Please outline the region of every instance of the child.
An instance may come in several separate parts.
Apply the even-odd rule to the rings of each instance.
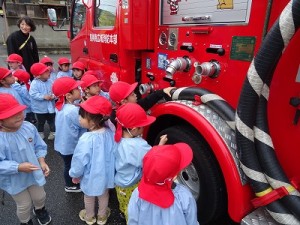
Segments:
[[[26,116],[25,121],[27,121],[33,123],[33,124],[37,122],[35,118],[35,116],[31,109],[31,99],[29,93],[30,83],[30,74],[24,70],[19,69],[14,72],[14,76],[20,85],[13,85],[13,89],[14,87],[18,92],[23,101],[26,105],[27,107],[26,112]]]
[[[101,83],[102,81],[98,79],[93,75],[89,74],[85,74],[82,78],[81,81],[83,82],[81,86],[84,92],[83,100],[86,100],[91,97],[99,95],[109,99],[109,96],[107,92],[103,92],[101,89]]]
[[[64,77],[72,77],[72,70],[70,68],[70,60],[68,58],[62,57],[58,59],[59,70],[57,74],[57,78]]]
[[[74,151],[80,136],[87,130],[82,128],[79,123],[79,107],[74,105],[74,101],[80,100],[81,96],[80,91],[78,87],[80,83],[69,77],[61,77],[54,81],[52,89],[54,94],[58,99],[56,103],[56,114],[55,118],[56,136],[54,142],[54,149],[59,152],[64,162],[64,168],[65,190],[67,192],[81,192],[79,185],[74,184],[71,177],[69,175],[69,171],[71,166],[71,162]]]
[[[149,109],[160,100],[165,97],[169,96],[170,98],[170,91],[175,88],[173,87],[169,87],[153,92],[144,98],[137,100],[137,96],[134,92],[135,88],[136,88],[138,83],[137,82],[132,84],[131,85],[127,83],[122,81],[118,81],[118,82],[112,84],[109,89],[109,95],[112,101],[116,103],[117,107],[125,103],[130,102],[139,104],[146,112]]]
[[[0,68],[0,93],[7,93],[13,95],[17,100],[20,104],[24,105],[23,99],[21,97],[18,91],[13,88],[12,85],[15,84],[15,77],[13,76],[11,71],[5,68],[1,67]],[[21,85],[17,84],[15,85],[19,85],[19,86]]]
[[[86,70],[86,68],[84,64],[85,63],[79,62],[81,61],[76,61],[78,62],[73,63],[72,68],[73,74],[73,78],[76,80],[81,80],[82,77]]]
[[[26,107],[25,105],[20,105],[12,95],[0,93],[0,98],[0,159],[0,188],[10,194],[16,203],[17,207],[17,215],[22,225],[23,224],[27,224],[34,225],[30,217],[32,204],[34,205],[34,213],[36,216],[39,224],[45,225],[51,223],[51,218],[45,208],[45,204],[46,194],[43,186],[46,182],[45,177],[49,175],[50,170],[45,161],[45,157],[47,153],[47,146],[43,140],[39,136],[35,126],[30,123],[24,121],[24,111]]]
[[[42,139],[44,138],[44,127],[46,120],[50,128],[50,132],[47,140],[53,140],[55,136],[55,123],[54,121],[55,117],[54,96],[52,93],[52,86],[53,82],[49,79],[50,75],[49,68],[45,64],[39,63],[34,63],[31,67],[31,74],[35,77],[31,84],[30,88],[29,93],[31,97],[31,107],[32,111],[36,114],[38,122],[37,128]]]
[[[192,150],[186,143],[178,143],[173,145],[155,146],[146,154],[143,160],[143,175],[141,181],[132,194],[128,208],[128,225],[179,225],[198,225],[197,218],[197,209],[195,200],[189,190],[185,186],[173,182],[176,178],[177,174],[191,163],[193,155]]]
[[[114,141],[114,135],[111,130],[104,126],[104,122],[108,119],[112,109],[111,103],[105,98],[101,96],[93,96],[86,101],[80,104],[80,108],[79,112],[80,118],[80,123],[82,127],[86,128],[91,132],[86,132],[81,136],[75,149],[69,173],[73,180],[74,183],[80,183],[80,187],[84,194],[84,199],[85,209],[81,210],[79,214],[80,219],[88,224],[93,224],[96,222],[95,213],[95,201],[97,197],[99,207],[97,217],[97,224],[105,225],[110,214],[110,209],[108,208],[109,194],[108,189],[114,187],[114,157],[113,152],[115,151],[116,145]]]
[[[46,65],[48,68],[49,66],[50,74],[50,78],[52,81],[56,80],[56,72],[53,65],[54,65],[54,63],[52,59],[50,57],[44,56],[40,61],[40,63],[42,63]]]
[[[116,134],[115,135],[115,140],[119,142],[117,150],[115,152],[115,167],[116,171],[115,178],[115,182],[120,211],[125,215],[127,221],[127,208],[131,194],[136,187],[142,175],[142,160],[144,156],[152,147],[141,136],[145,126],[147,126],[154,122],[156,118],[148,115],[146,113],[137,103],[127,103],[119,108],[117,111],[117,116],[116,120],[118,121]],[[167,139],[166,135],[162,135],[159,145],[162,145],[166,143]]]
[[[7,58],[6,62],[7,62],[9,67],[12,72],[13,74],[15,70],[20,69],[25,70],[26,72],[26,70],[22,63],[23,63],[23,59],[20,55],[13,53],[14,54],[10,54]]]

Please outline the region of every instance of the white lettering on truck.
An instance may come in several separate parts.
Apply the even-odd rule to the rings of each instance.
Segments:
[[[90,34],[90,42],[97,42],[109,44],[115,44],[116,46],[117,42],[117,34],[92,34],[94,33]]]

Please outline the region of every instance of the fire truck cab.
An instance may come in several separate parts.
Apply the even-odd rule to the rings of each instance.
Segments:
[[[72,0],[69,34],[72,62],[83,61],[89,69],[97,71],[100,79],[105,81],[102,88],[107,91],[112,83],[120,80],[130,83],[139,82],[139,91],[142,97],[156,90],[171,86],[176,87],[171,101],[161,101],[147,112],[156,117],[156,122],[145,131],[145,137],[151,145],[155,145],[162,134],[168,134],[168,143],[186,142],[193,148],[194,156],[192,164],[181,173],[177,180],[189,188],[197,201],[199,224],[209,224],[226,214],[235,222],[247,224],[256,224],[252,221],[271,220],[270,224],[300,224],[300,197],[299,193],[300,177],[300,121],[300,69],[299,65],[300,35],[298,30],[300,18],[300,0],[272,0],[268,1],[254,0],[82,0]],[[49,9],[49,24],[55,27],[56,23],[55,11]]]

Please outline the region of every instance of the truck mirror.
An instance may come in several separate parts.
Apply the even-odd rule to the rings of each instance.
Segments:
[[[48,25],[52,27],[55,26],[57,26],[57,21],[56,10],[52,8],[48,8],[47,10],[48,20]]]

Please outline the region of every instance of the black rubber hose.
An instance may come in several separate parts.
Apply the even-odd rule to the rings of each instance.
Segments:
[[[287,33],[285,37],[281,36],[280,26],[290,26],[288,19],[291,14],[294,20],[295,32],[299,26],[299,20],[300,0],[294,0],[289,3],[281,15],[266,37],[258,53],[254,59],[248,71],[247,77],[242,90],[236,116],[236,124],[237,144],[243,170],[248,177],[252,188],[257,195],[264,195],[269,187],[270,187],[265,177],[256,153],[256,149],[254,143],[254,132],[253,130],[256,118],[256,113],[258,101],[264,85],[272,75],[275,68],[281,55],[282,51],[289,40],[294,34]],[[291,224],[289,220],[292,219],[293,223],[300,224],[299,221],[287,212],[281,212],[282,205],[281,200],[268,204],[267,208],[270,213],[277,222],[281,223],[281,221],[287,224]],[[273,208],[274,203],[278,203],[278,207]],[[272,213],[272,212],[275,212],[275,218]],[[298,213],[293,210],[293,212]]]
[[[195,95],[201,96],[200,97],[202,102],[209,106],[211,108],[224,120],[228,123],[234,123],[235,119],[235,111],[225,100],[218,96],[208,91],[208,90],[196,87],[188,87],[186,88],[182,88],[175,90],[173,94],[172,95],[172,99],[175,100],[188,100],[195,101]],[[208,97],[206,99],[205,96],[216,96],[216,98],[212,98]]]

